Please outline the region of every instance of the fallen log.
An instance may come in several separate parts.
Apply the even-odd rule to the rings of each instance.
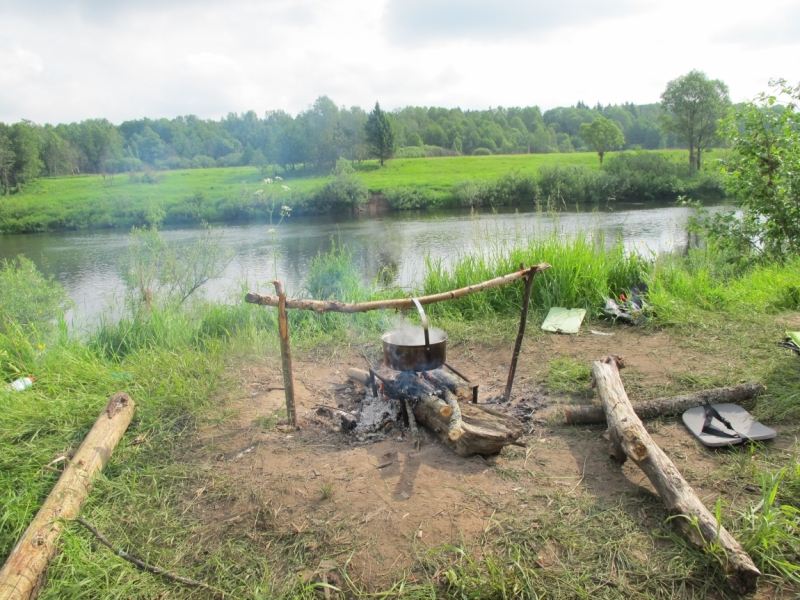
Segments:
[[[324,312],[357,313],[383,309],[406,309],[415,307],[412,298],[389,299],[358,303],[347,303],[331,300],[314,300],[308,299],[286,298],[284,307],[293,309],[312,310],[319,313]],[[528,276],[534,276],[548,269],[551,265],[547,263],[542,263],[494,279],[455,290],[417,298],[420,304],[424,305],[449,300],[456,299],[491,288],[500,286]],[[265,306],[279,307],[280,297],[266,294],[248,293],[245,298],[245,302]]]
[[[609,356],[594,362],[591,371],[607,420],[611,441],[611,456],[622,463],[629,457],[645,473],[673,517],[672,522],[677,524],[691,544],[704,550],[714,551],[712,545],[723,553],[717,555],[724,566],[731,587],[736,593],[745,594],[755,592],[758,578],[761,574],[747,553],[706,507],[672,462],[649,435],[630,403],[619,375],[619,369],[624,366],[619,357]]]
[[[766,387],[757,381],[736,386],[717,388],[679,396],[660,398],[649,401],[640,402],[632,405],[636,415],[641,419],[649,419],[664,416],[673,416],[681,414],[690,408],[706,404],[725,403],[735,403],[749,400],[766,391]],[[564,406],[564,423],[573,425],[606,423],[606,417],[602,407],[591,405]]]
[[[36,597],[44,584],[47,564],[58,551],[56,544],[63,527],[64,520],[76,518],[81,506],[91,489],[94,477],[107,463],[113,450],[130,424],[134,413],[135,404],[126,393],[116,393],[109,401],[75,454],[69,462],[41,508],[9,556],[0,572],[0,600],[25,600]]]
[[[414,374],[391,372],[387,369],[375,371],[385,388],[384,392],[391,396],[404,399],[413,398],[413,412],[417,422],[436,434],[446,445],[462,456],[469,456],[474,454],[489,455],[498,453],[504,447],[515,443],[525,430],[524,425],[514,417],[490,409],[486,407],[469,403],[457,403],[461,416],[460,435],[455,441],[450,438],[450,424],[454,413],[452,407],[437,397],[424,393],[413,396],[416,390],[430,387],[429,380],[420,378]],[[349,379],[367,385],[369,381],[369,373],[359,369],[351,368],[346,371]],[[444,406],[451,410],[443,410]]]

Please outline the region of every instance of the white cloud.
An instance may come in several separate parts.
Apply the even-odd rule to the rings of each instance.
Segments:
[[[506,40],[513,38],[536,39],[565,27],[571,27],[636,12],[644,6],[643,2],[636,4],[628,0],[560,0],[556,2],[549,0],[389,0],[386,11],[385,24],[391,40],[403,45],[424,44],[441,44],[453,39],[477,41]]]
[[[545,109],[582,100],[588,103],[655,102],[669,80],[696,68],[728,83],[734,101],[752,97],[774,77],[800,80],[796,27],[788,28],[791,0],[761,0],[759,15],[781,15],[778,35],[752,16],[752,5],[744,0],[611,0],[607,2],[522,0],[375,0],[234,0],[224,3],[207,0],[66,0],[55,3],[43,0],[5,0],[0,26],[0,121],[28,118],[41,122],[65,122],[103,116],[115,122],[133,118],[195,114],[204,118],[219,118],[232,111],[283,109],[296,114],[324,94],[339,104],[371,108],[377,99],[388,109],[411,105],[459,106],[466,109],[536,104]],[[772,46],[730,40],[734,31],[770,38]]]
[[[40,75],[44,69],[42,58],[35,52],[18,46],[11,50],[4,51],[0,48],[0,85],[15,85],[25,80]]]

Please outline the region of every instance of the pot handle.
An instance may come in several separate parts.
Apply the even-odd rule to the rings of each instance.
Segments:
[[[411,298],[415,305],[420,315],[421,321],[422,326],[424,331],[424,336],[425,346],[428,347],[430,346],[430,342],[428,326],[426,314],[421,304],[417,298]]]

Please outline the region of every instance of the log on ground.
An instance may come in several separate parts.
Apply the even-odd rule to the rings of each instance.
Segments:
[[[593,363],[592,376],[598,391],[607,420],[612,446],[610,455],[621,462],[627,457],[636,463],[647,476],[673,517],[672,522],[679,526],[690,543],[704,550],[709,550],[712,545],[723,550],[724,554],[720,559],[725,569],[729,584],[736,593],[745,594],[755,592],[758,578],[761,574],[750,557],[728,531],[716,521],[714,516],[702,502],[669,458],[652,439],[635,413],[626,393],[618,371],[624,365],[617,356],[608,356]]]
[[[469,456],[474,454],[491,455],[500,452],[504,446],[514,444],[525,431],[525,427],[520,421],[513,417],[487,407],[464,402],[458,404],[461,415],[461,434],[456,441],[450,440],[452,409],[446,410],[449,406],[446,402],[424,392],[413,399],[413,411],[418,423],[434,433],[449,447],[462,456]],[[409,397],[406,391],[415,389],[415,383],[408,384],[409,374],[393,373],[388,370],[382,370],[377,373],[385,387],[385,392],[392,396],[405,399]],[[348,378],[366,385],[369,381],[369,372],[350,367],[347,371]],[[418,377],[413,377],[420,387],[430,387],[430,380]],[[401,380],[406,384],[405,388],[399,384]]]
[[[711,389],[684,395],[655,399],[634,404],[633,408],[637,416],[642,419],[649,419],[664,416],[673,416],[681,414],[690,408],[706,404],[725,403],[735,403],[749,400],[766,391],[766,387],[758,382],[752,382],[741,385]],[[573,425],[606,423],[606,417],[602,407],[590,405],[564,406],[564,423]]]
[[[117,393],[112,397],[77,451],[69,462],[41,508],[7,559],[0,573],[0,600],[25,600],[36,597],[44,584],[47,565],[57,552],[57,542],[63,527],[64,520],[76,518],[81,506],[91,489],[94,477],[107,463],[115,447],[125,432],[133,417],[135,404],[126,393]]]

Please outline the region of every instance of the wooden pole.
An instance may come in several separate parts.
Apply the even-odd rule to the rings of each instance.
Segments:
[[[534,272],[530,272],[525,279],[525,283],[520,324],[512,356],[504,397],[505,402],[509,401],[515,375],[516,368],[526,327]],[[520,265],[521,270],[524,265]]]
[[[735,403],[751,399],[767,390],[760,382],[751,382],[742,385],[718,388],[672,397],[660,398],[649,401],[636,403],[633,407],[635,412],[640,419],[649,419],[658,417],[679,415],[689,408],[706,404],[710,404],[731,402]],[[575,425],[605,423],[607,419],[602,407],[589,405],[564,406],[564,415],[565,423]]]
[[[286,309],[286,303],[287,299],[282,287],[282,283],[276,279],[270,282],[274,284],[279,301],[278,305],[278,315],[282,370],[284,385],[287,415],[287,420],[292,427],[296,427],[297,423],[295,401],[291,354],[288,317]]]
[[[81,506],[90,492],[94,476],[103,469],[131,421],[134,413],[135,404],[126,393],[116,393],[109,401],[75,454],[69,462],[39,511],[7,559],[0,573],[0,600],[27,600],[36,597],[44,584],[47,565],[58,551],[56,544],[62,530],[64,520],[76,518]]]
[[[286,308],[327,312],[355,313],[383,309],[407,309],[415,306],[411,298],[383,300],[359,303],[345,303],[337,301],[326,301],[306,299],[286,298],[285,303]],[[430,304],[459,298],[491,288],[501,286],[525,277],[543,272],[552,266],[546,262],[541,264],[487,281],[460,289],[417,298],[421,305]],[[245,302],[260,305],[278,307],[280,302],[280,293],[276,296],[264,294],[248,293],[245,298]]]
[[[718,556],[725,569],[731,589],[740,594],[755,593],[758,578],[761,574],[748,554],[705,506],[669,458],[651,438],[630,403],[619,375],[619,369],[624,366],[619,357],[609,356],[593,362],[592,375],[606,415],[612,444],[611,456],[621,462],[629,457],[644,471],[673,517],[672,521],[679,526],[690,543],[704,550],[710,550],[712,546],[723,551]]]

